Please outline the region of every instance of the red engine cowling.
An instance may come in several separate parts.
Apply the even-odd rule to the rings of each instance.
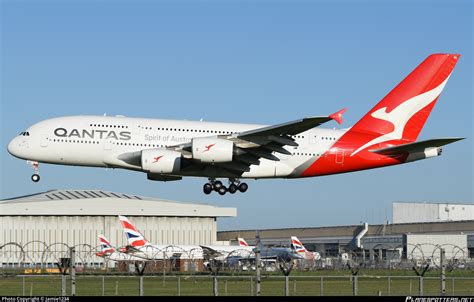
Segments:
[[[192,152],[193,158],[201,161],[210,163],[231,162],[233,157],[233,153],[234,149],[233,142],[228,140],[216,138],[194,138],[192,141]]]
[[[181,165],[181,153],[175,151],[163,149],[148,149],[146,150],[142,150],[141,161],[141,165],[143,170],[151,173],[170,174],[174,173],[179,172]]]

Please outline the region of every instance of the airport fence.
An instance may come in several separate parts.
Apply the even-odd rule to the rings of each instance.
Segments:
[[[252,296],[257,295],[256,280],[254,276],[217,276],[189,275],[157,276],[142,276],[80,275],[75,278],[74,290],[70,276],[44,275],[15,275],[17,276],[0,277],[0,296],[44,296],[79,295],[98,296],[158,296],[162,295],[171,296],[201,295],[206,296],[214,295],[223,296]],[[418,295],[437,296],[441,295],[474,296],[474,277],[447,277],[445,292],[441,292],[440,277],[388,276],[355,276],[351,275],[331,276],[282,276],[272,275],[261,277],[261,288],[260,295],[267,296],[338,296],[361,295],[365,296]]]
[[[26,274],[31,273],[59,273],[68,266],[68,262],[71,257],[70,252],[73,247],[75,254],[76,272],[81,273],[111,273],[134,274],[145,262],[144,274],[161,272],[167,274],[177,272],[186,272],[190,274],[199,273],[208,269],[215,263],[199,250],[183,250],[178,246],[170,245],[162,249],[150,247],[144,255],[129,253],[119,253],[120,259],[113,258],[118,254],[101,254],[101,247],[82,244],[71,246],[61,242],[49,244],[41,241],[31,241],[24,244],[14,242],[0,243],[0,273]],[[452,245],[418,244],[411,246],[404,247],[398,246],[381,245],[368,252],[363,250],[353,251],[341,251],[338,255],[311,257],[294,261],[293,269],[299,271],[341,270],[368,269],[409,270],[440,269],[440,252],[442,248],[445,252],[445,264],[447,271],[460,270],[474,270],[474,260],[468,256],[464,248]],[[251,251],[238,249],[219,258],[219,270],[234,274],[245,273],[255,270],[255,253]],[[261,265],[264,271],[278,271],[280,259],[263,259]],[[118,247],[115,251],[125,251],[128,247]]]
[[[0,295],[118,295],[258,295],[257,276],[261,278],[260,295],[451,295],[474,295],[474,260],[468,257],[462,248],[449,245],[419,245],[405,247],[405,254],[387,253],[400,248],[380,247],[366,255],[364,251],[346,251],[336,256],[293,260],[273,259],[263,259],[258,266],[260,274],[256,272],[255,252],[238,250],[217,258],[211,258],[198,251],[186,251],[171,245],[160,250],[150,250],[143,256],[120,252],[118,257],[101,253],[101,248],[84,244],[72,246],[62,243],[47,244],[38,240],[24,244],[12,242],[0,245]],[[115,251],[127,251],[124,246]]]

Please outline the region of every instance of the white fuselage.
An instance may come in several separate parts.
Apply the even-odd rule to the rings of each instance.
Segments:
[[[145,245],[147,246],[135,247],[129,253],[137,257],[147,259],[169,259],[173,258],[190,259],[203,259],[203,251],[201,247],[197,245],[181,245],[177,246],[171,245]]]
[[[111,167],[135,170],[141,170],[135,166],[118,159],[119,154],[137,152],[147,149],[158,149],[190,142],[194,138],[237,134],[244,131],[265,127],[265,125],[224,123],[214,122],[133,118],[117,116],[71,116],[48,119],[34,125],[26,130],[27,135],[20,135],[11,141],[8,147],[9,152],[18,158],[45,163],[66,165],[100,167]],[[259,165],[250,165],[250,171],[242,173],[242,178],[299,177],[299,170],[313,162],[326,152],[347,130],[336,130],[315,128],[293,136],[299,147],[284,146],[286,150],[290,151],[292,155],[286,155],[279,153],[273,154],[281,160],[275,161],[262,158]],[[188,176],[197,176],[210,177],[204,171],[186,171],[173,175]]]

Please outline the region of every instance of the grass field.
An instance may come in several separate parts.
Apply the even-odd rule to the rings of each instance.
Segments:
[[[183,275],[173,276],[144,276],[144,295],[213,295],[212,276],[187,276]],[[290,295],[321,295],[321,288],[323,289],[323,295],[353,295],[351,278],[345,270],[346,275],[334,272],[330,275],[323,276],[323,286],[321,287],[321,276],[307,273],[301,273],[290,276],[289,287]],[[111,275],[99,276],[78,275],[76,279],[76,295],[93,295],[100,296],[104,294],[109,296],[120,295],[139,295],[139,278],[135,276],[115,276]],[[419,279],[412,271],[407,277],[403,274],[390,276],[390,283],[388,276],[368,276],[361,273],[358,277],[358,295],[365,295],[395,295],[418,295]],[[24,276],[0,277],[0,296],[7,295],[61,295],[61,276],[52,275],[50,276]],[[254,294],[255,279],[251,276],[219,276],[219,295],[250,295]],[[446,284],[446,295],[474,296],[474,278],[469,270],[470,277],[463,277],[458,273],[447,277]],[[261,291],[262,295],[284,295],[285,281],[281,275],[262,275]],[[425,277],[423,282],[424,288],[424,295],[440,295],[440,282],[439,277]],[[67,293],[70,294],[71,281],[67,275]]]

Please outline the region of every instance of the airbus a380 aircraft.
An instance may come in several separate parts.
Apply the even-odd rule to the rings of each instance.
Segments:
[[[433,54],[427,58],[359,121],[352,127],[340,130],[322,129],[318,126],[331,120],[341,123],[345,109],[328,116],[310,117],[272,126],[207,122],[98,116],[71,116],[48,119],[33,125],[12,140],[8,146],[8,151],[16,157],[27,160],[36,171],[31,180],[39,182],[38,163],[45,163],[66,165],[129,169],[146,173],[150,180],[168,181],[179,180],[186,176],[206,177],[210,180],[203,187],[204,193],[209,194],[214,190],[222,195],[238,191],[245,192],[249,186],[239,180],[246,178],[296,178],[318,176],[369,169],[405,163],[441,155],[441,146],[454,142],[463,138],[446,138],[415,141],[446,84],[459,58],[459,54]],[[217,178],[229,178],[229,187],[224,186]]]

